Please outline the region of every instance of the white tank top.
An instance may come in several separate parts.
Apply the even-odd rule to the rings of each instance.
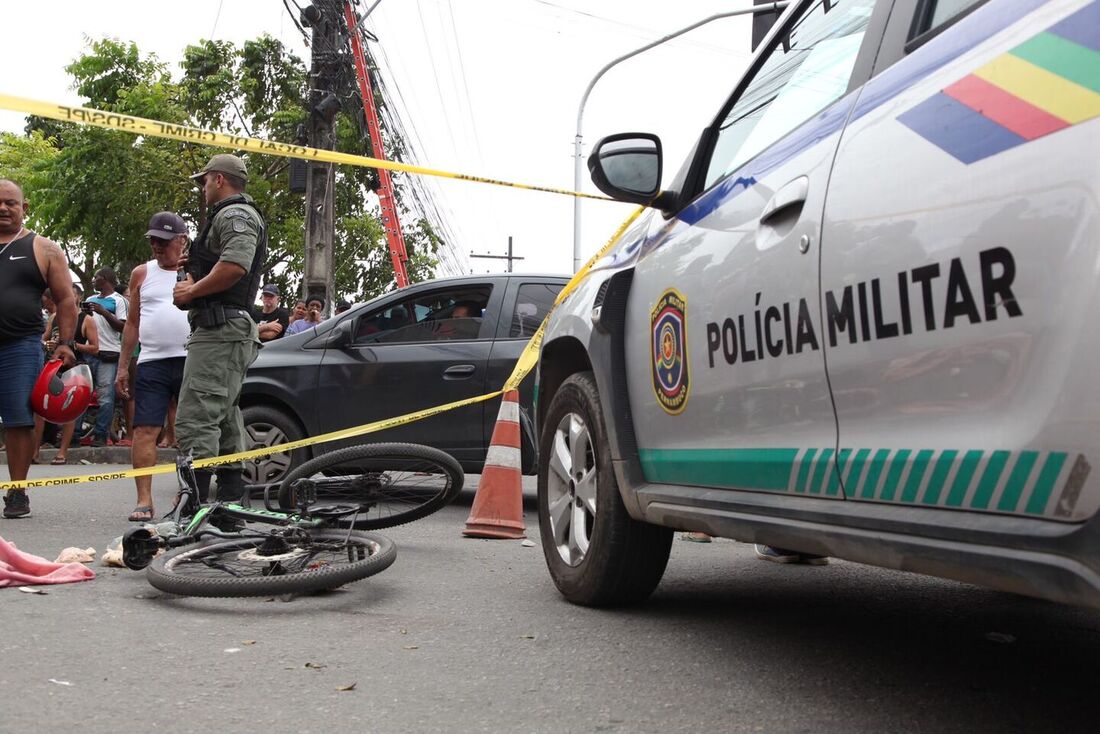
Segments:
[[[172,304],[172,295],[176,280],[176,270],[163,270],[154,259],[146,263],[146,276],[140,287],[140,307],[139,338],[141,349],[138,359],[138,364],[154,360],[186,356],[185,344],[190,334],[190,329],[186,313]]]

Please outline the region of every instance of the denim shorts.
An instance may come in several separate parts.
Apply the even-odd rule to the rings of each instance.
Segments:
[[[34,384],[44,365],[44,350],[40,335],[32,335],[0,342],[0,418],[5,428],[29,427],[34,425],[34,414],[31,409],[30,398]]]
[[[175,357],[141,362],[137,367],[134,388],[135,409],[133,422],[135,426],[163,426],[167,415],[171,399],[178,398],[182,382],[185,357]]]

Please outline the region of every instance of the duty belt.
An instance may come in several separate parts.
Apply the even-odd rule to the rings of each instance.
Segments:
[[[239,307],[216,304],[207,307],[192,309],[193,316],[191,322],[192,331],[196,328],[218,328],[225,325],[228,319],[235,318],[251,319],[251,313],[247,310]]]

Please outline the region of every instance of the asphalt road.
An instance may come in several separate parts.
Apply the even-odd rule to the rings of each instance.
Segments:
[[[779,566],[754,560],[750,547],[725,539],[708,545],[676,541],[666,577],[648,604],[625,610],[589,610],[564,603],[548,579],[540,548],[460,537],[471,495],[464,494],[457,504],[411,526],[385,531],[399,546],[397,563],[379,575],[328,594],[285,601],[187,599],[164,595],[147,584],[143,574],[94,566],[99,576],[91,582],[47,588],[47,596],[0,589],[0,732],[118,731],[611,732],[1095,731],[1099,720],[1100,612],[1064,607],[955,583],[835,561],[826,567]],[[52,558],[64,545],[99,549],[125,529],[134,494],[128,481],[33,491],[31,519],[0,521],[0,535],[30,552]],[[155,479],[157,501],[166,510],[173,484],[162,476]],[[528,507],[528,533],[537,541],[533,507]],[[34,475],[67,473],[37,467]]]

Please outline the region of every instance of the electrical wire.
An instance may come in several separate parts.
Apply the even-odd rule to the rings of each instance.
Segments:
[[[212,40],[215,33],[217,27],[224,2],[224,0],[219,0],[219,4],[211,31],[208,37]]]
[[[453,212],[442,210],[435,192],[439,191],[435,181],[426,181],[423,177],[413,176],[402,179],[402,189],[412,201],[404,204],[412,211],[428,221],[442,241],[442,245],[437,253],[444,273],[457,275],[464,272],[465,253],[458,249],[461,240],[454,231],[452,224],[455,220]],[[404,142],[407,156],[412,160],[423,160],[422,152],[425,148],[417,130],[412,124],[406,126],[404,120],[410,119],[409,106],[401,89],[388,70],[395,68],[386,51],[385,46],[380,44],[377,48],[378,58],[371,57],[378,72],[374,77],[378,92],[385,102],[380,111],[385,127],[396,137]]]
[[[485,167],[483,151],[477,122],[474,116],[472,105],[472,98],[469,90],[468,81],[461,44],[454,15],[452,0],[446,0],[450,22],[451,32],[458,58],[458,67],[462,85],[468,118],[470,123],[479,169],[484,171]],[[493,209],[497,209],[498,193],[495,188],[487,193]],[[493,225],[498,239],[503,239],[498,218],[493,218]]]
[[[462,266],[455,260],[450,228],[435,202],[435,196],[423,189],[421,177],[409,177],[402,189],[411,190],[411,201],[402,205],[407,211],[427,221],[444,242],[437,252],[443,274],[460,274]],[[407,138],[407,132],[399,114],[394,113],[392,99],[380,72],[374,75],[374,86],[382,102],[379,116],[385,131],[397,147],[395,152],[377,151],[374,154],[398,160],[415,155],[414,147]],[[336,271],[342,275],[348,273],[351,265],[365,263],[369,266],[377,265],[386,258],[384,254],[371,253],[373,257],[363,259],[364,249],[372,243],[362,242],[351,251],[342,253],[342,264]],[[378,64],[365,49],[369,67],[378,70]],[[364,38],[376,38],[376,36],[360,26],[358,30]],[[351,97],[360,98],[357,85],[350,85],[353,90]],[[357,116],[357,120],[361,125],[366,122]],[[345,42],[345,48],[350,42],[350,38]],[[405,155],[399,153],[404,148]],[[382,146],[386,147],[385,138]]]
[[[434,55],[432,51],[432,45],[427,35],[426,25],[423,14],[421,0],[417,0],[417,10],[420,21],[420,25],[433,75],[434,80],[439,99],[441,112],[446,110],[446,104],[444,100]],[[453,133],[452,127],[448,124],[447,128],[453,151],[455,158],[458,158],[458,148]]]
[[[461,274],[463,258],[457,255],[457,238],[450,223],[454,215],[447,216],[440,205],[434,187],[426,187],[422,176],[411,176],[402,181],[402,190],[407,193],[410,200],[402,204],[406,211],[427,221],[442,241],[437,253],[442,274]],[[388,137],[394,152],[388,155],[383,151],[377,151],[381,156],[399,160],[407,158],[415,162],[423,149],[414,127],[407,127],[402,120],[408,117],[408,109],[403,100],[396,105],[377,63],[373,63],[378,72],[374,75],[377,92],[382,100],[379,113],[384,135],[383,148]],[[346,99],[357,99],[360,103],[358,89],[354,82],[354,69],[348,64],[338,64],[333,76],[335,91]],[[345,32],[339,45],[319,36],[318,52],[333,53],[350,61],[350,37]],[[351,251],[341,254],[342,266],[338,268],[338,273],[345,274],[352,263],[363,262],[364,248],[370,243],[361,243]],[[375,40],[379,37],[359,24],[357,28],[364,38]],[[284,7],[305,36],[286,0],[282,0]],[[437,76],[437,91],[442,95]],[[371,60],[368,53],[368,68]],[[352,89],[350,93],[342,90]]]
[[[658,30],[621,21],[564,5],[547,0],[530,0],[534,3],[566,12],[632,31],[631,35],[649,41],[665,35],[665,31]],[[690,46],[740,58],[748,58],[753,54],[740,52],[722,46],[681,38],[672,40],[669,45]]]
[[[295,26],[298,29],[302,36],[306,47],[309,48],[311,44],[311,40],[309,35],[302,26],[294,12],[291,9],[288,0],[282,0],[282,3]],[[296,3],[294,7],[298,7]]]

